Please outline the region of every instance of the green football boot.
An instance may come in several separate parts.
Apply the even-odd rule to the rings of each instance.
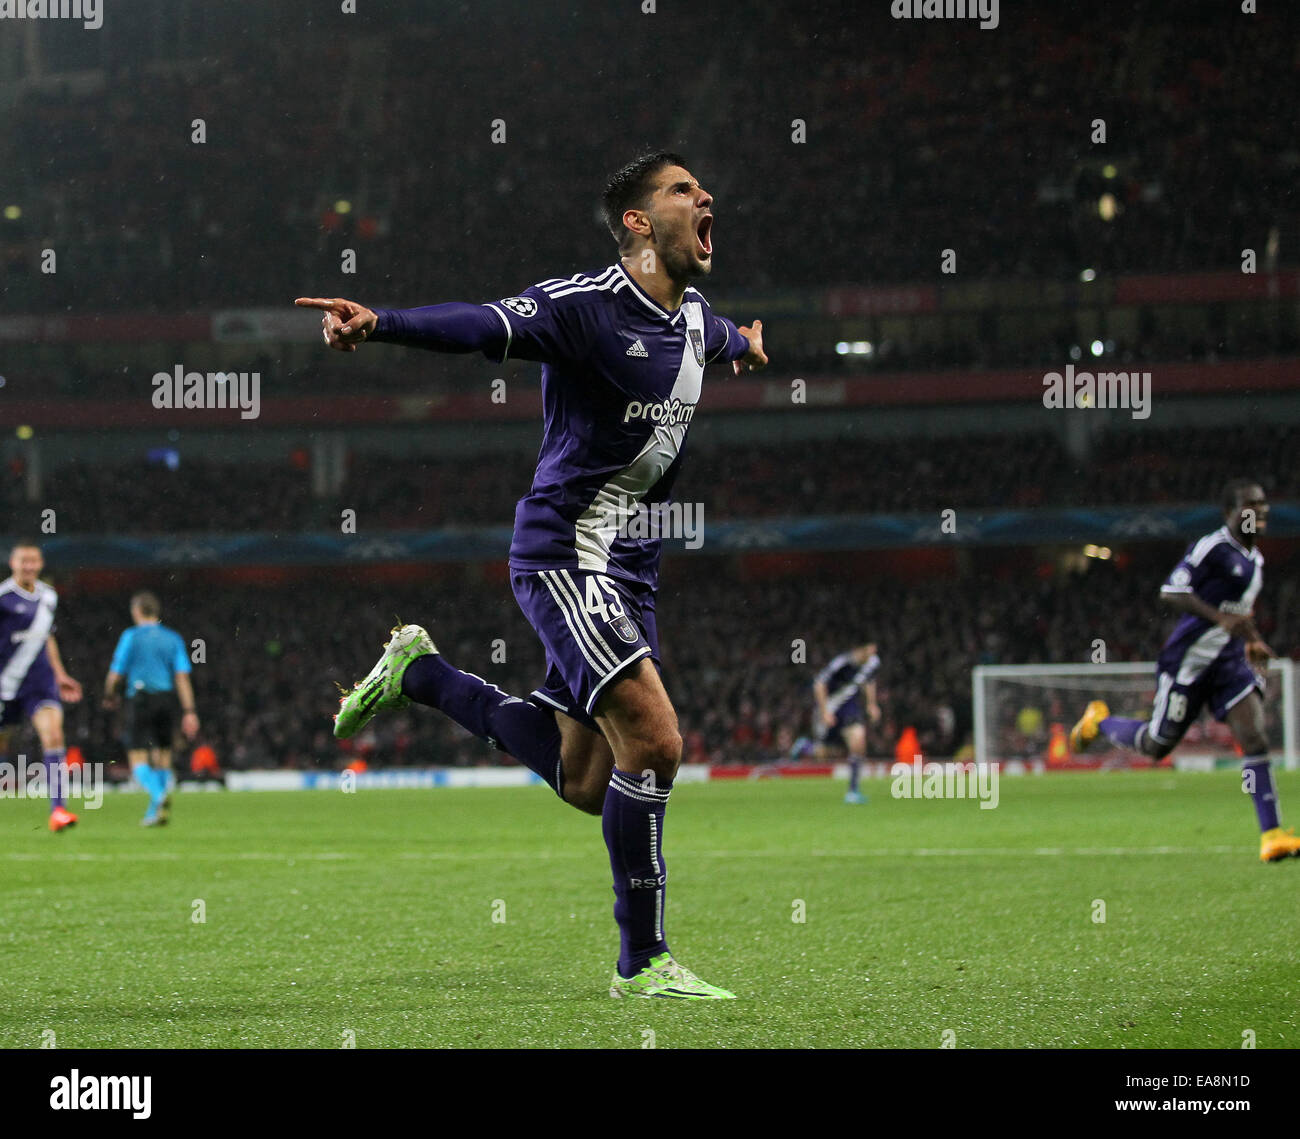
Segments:
[[[393,629],[381,656],[366,678],[358,682],[340,701],[340,708],[335,717],[334,734],[339,739],[352,738],[380,711],[409,706],[410,700],[402,694],[402,678],[407,667],[417,658],[438,651],[425,629],[417,625],[406,625]]]
[[[663,998],[691,1000],[736,999],[735,994],[703,981],[673,959],[670,954],[664,953],[652,959],[648,965],[630,979],[621,977],[616,970],[610,989],[610,996],[616,998],[628,997]]]

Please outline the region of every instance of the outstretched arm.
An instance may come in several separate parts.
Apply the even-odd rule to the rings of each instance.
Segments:
[[[483,305],[456,302],[404,310],[370,309],[355,302],[339,298],[297,298],[296,306],[322,309],[323,337],[329,348],[353,353],[361,343],[371,340],[452,353],[501,350],[507,339],[506,326],[493,310]]]
[[[742,356],[733,360],[733,369],[736,376],[746,372],[753,372],[765,366],[768,362],[763,345],[761,320],[755,320],[752,328],[748,326],[741,326],[736,330],[748,341],[748,348]]]

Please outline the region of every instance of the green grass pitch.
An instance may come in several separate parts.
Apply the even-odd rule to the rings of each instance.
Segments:
[[[618,944],[600,821],[559,804],[546,789],[179,794],[172,827],[140,829],[143,796],[113,794],[66,834],[46,832],[42,802],[0,801],[0,1047],[37,1048],[50,1030],[58,1047],[480,1047],[939,1047],[947,1039],[957,1047],[1239,1047],[1248,1030],[1262,1049],[1300,1046],[1300,976],[1296,922],[1300,860],[1260,865],[1252,809],[1235,775],[1156,772],[1003,778],[999,808],[981,811],[973,801],[893,800],[887,781],[868,782],[869,805],[843,805],[843,784],[820,779],[680,785],[673,795],[666,826],[669,940],[682,963],[741,996],[736,1002],[611,1001],[606,992]],[[1300,811],[1300,773],[1280,774],[1281,803]]]

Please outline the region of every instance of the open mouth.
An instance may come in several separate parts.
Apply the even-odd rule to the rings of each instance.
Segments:
[[[700,219],[697,228],[697,239],[701,256],[705,258],[710,257],[712,252],[711,239],[711,229],[713,222],[712,214],[707,214]]]

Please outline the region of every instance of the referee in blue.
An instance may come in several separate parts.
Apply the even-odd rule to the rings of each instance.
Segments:
[[[141,825],[154,826],[168,823],[174,779],[172,754],[178,698],[182,732],[193,740],[199,728],[191,679],[191,665],[182,636],[160,623],[161,606],[157,596],[147,591],[134,594],[129,605],[134,626],[121,634],[106,678],[104,706],[110,710],[120,706],[123,684],[125,691],[124,743],[135,780],[150,794],[150,803]]]

